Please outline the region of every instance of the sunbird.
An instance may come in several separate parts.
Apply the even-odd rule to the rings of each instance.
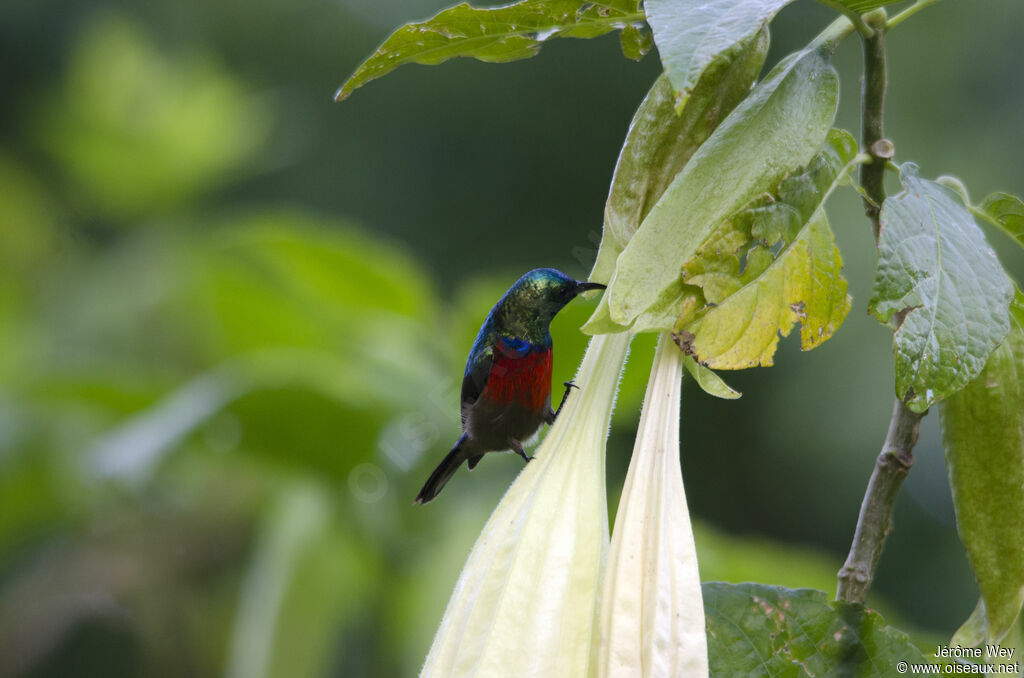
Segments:
[[[606,288],[601,284],[576,280],[555,269],[538,267],[518,279],[489,312],[471,348],[467,361],[461,391],[461,419],[463,432],[451,450],[432,473],[415,499],[415,503],[424,504],[435,498],[462,463],[467,460],[469,469],[473,470],[486,452],[513,451],[528,462],[532,458],[523,450],[523,442],[529,439],[543,423],[553,424],[574,385],[571,381],[565,383],[566,388],[557,412],[551,409],[551,389],[553,346],[550,324],[554,316],[575,297],[585,291]]]

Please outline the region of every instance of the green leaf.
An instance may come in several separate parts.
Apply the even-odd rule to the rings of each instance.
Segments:
[[[668,186],[698,148],[749,91],[763,64],[769,45],[768,32],[764,30],[757,33],[749,48],[720,60],[704,72],[694,91],[678,115],[675,109],[675,94],[665,74],[658,78],[635,113],[617,162],[605,208],[602,243],[590,280],[607,283],[614,271],[615,261]]]
[[[642,59],[653,46],[653,37],[649,28],[646,24],[630,24],[622,28],[620,35],[620,45],[623,53],[628,59],[638,60]]]
[[[381,428],[399,412],[429,414],[431,426],[456,425],[455,413],[423,400],[447,373],[443,357],[449,355],[435,327],[440,311],[430,282],[415,261],[396,249],[336,222],[317,220],[298,213],[265,211],[257,215],[216,222],[189,246],[163,238],[130,248],[120,255],[101,258],[93,269],[108,278],[101,287],[85,281],[63,296],[59,311],[76,330],[77,341],[115,365],[176,364],[186,354],[192,361],[185,376],[173,378],[138,402],[133,400],[107,415],[111,418],[86,450],[98,473],[127,482],[143,482],[199,434],[207,434],[224,418],[237,423],[236,445],[250,454],[259,454],[278,464],[314,471],[322,477],[344,478],[354,466],[380,451]],[[173,353],[136,356],[122,348],[123,336],[134,338],[140,319],[166,330],[166,344],[178,348]],[[422,452],[426,437],[401,435],[392,447],[404,460]],[[137,280],[163,280],[139,311],[123,300],[139,296]],[[78,317],[97,316],[104,332],[92,336]],[[176,262],[162,274],[154,264],[156,253]],[[395,356],[415,356],[425,352],[439,357],[426,360],[397,360]],[[338,455],[338,440],[345,438],[349,453]],[[149,266],[148,277],[139,272],[140,261]],[[68,400],[83,400],[82,395],[69,394]],[[181,346],[199,353],[192,358]],[[53,385],[41,386],[53,396]],[[96,395],[87,398],[95,407]]]
[[[49,257],[56,252],[57,221],[54,206],[57,201],[47,191],[44,183],[38,180],[24,167],[7,153],[0,151],[0,203],[5,207],[0,213],[0,288],[10,281],[22,279],[30,271],[38,271]]]
[[[764,29],[775,14],[792,0],[720,0],[713,2],[698,0],[646,0],[645,9],[664,68],[680,99],[684,101],[694,89],[704,70],[721,58],[735,58],[728,56],[730,52],[742,52],[748,48],[755,35]]]
[[[361,553],[360,544],[346,515],[334,512],[329,528],[317,536],[298,554],[277,613],[272,651],[266,674],[267,678],[319,678],[329,674],[337,661],[339,636],[343,636],[355,626],[363,626],[368,610],[376,608],[385,598],[377,582],[383,577],[389,586],[394,586],[394,579],[380,573],[385,568],[374,553]]]
[[[245,385],[223,370],[198,376],[160,402],[130,417],[93,443],[89,451],[98,473],[105,477],[114,477],[137,482],[147,479],[160,460],[193,431],[245,391]]]
[[[357,68],[336,94],[336,102],[345,99],[356,89],[402,65],[413,63],[436,65],[455,57],[473,57],[485,62],[507,62],[536,56],[545,41],[553,37],[593,38],[615,30],[623,30],[622,47],[627,57],[638,59],[650,48],[651,40],[643,31],[645,16],[639,8],[639,0],[608,0],[599,3],[576,0],[523,0],[510,5],[494,8],[476,8],[464,3],[443,11],[426,21],[407,24],[396,31],[381,44],[373,55]]]
[[[787,336],[795,323],[801,322],[801,346],[806,351],[824,342],[839,328],[851,305],[846,284],[840,273],[842,262],[824,212],[823,203],[853,165],[857,152],[857,142],[845,131],[833,130],[824,148],[805,169],[785,178],[770,200],[761,199],[725,220],[691,259],[683,265],[682,313],[675,327],[683,349],[707,366],[729,369],[771,364],[780,336]]]
[[[681,310],[673,303],[681,296],[680,264],[690,259],[724,219],[764,192],[775,189],[784,175],[811,160],[823,143],[835,113],[838,96],[837,76],[823,53],[813,49],[787,57],[741,102],[696,152],[670,184],[617,259],[613,277],[585,331],[592,332],[602,324],[642,331],[672,328]]]
[[[702,586],[707,624],[710,673],[712,677],[755,676],[820,677],[832,676],[891,677],[899,661],[923,664],[928,661],[905,633],[886,625],[879,614],[862,606],[830,602],[824,592],[808,589],[795,589],[748,583],[736,585],[710,581]]]
[[[146,220],[138,217],[183,206],[258,165],[251,160],[269,135],[272,110],[209,54],[189,51],[173,57],[156,49],[160,42],[136,24],[112,15],[90,27],[67,60],[70,65],[64,88],[43,106],[36,117],[36,134],[42,147],[49,152],[72,181],[75,193],[85,198],[77,209],[89,208],[129,224]]]
[[[352,554],[351,536],[334,529],[330,490],[311,482],[294,482],[282,487],[267,516],[242,580],[225,675],[229,678],[306,678],[324,675],[330,667],[331,649],[336,641],[340,623],[351,616],[372,575]]]
[[[974,216],[983,220],[1000,229],[1020,246],[1024,248],[1024,202],[1019,197],[1003,192],[993,192],[986,197],[980,205],[972,204],[965,186],[957,177],[945,175],[937,178],[937,182],[955,191]]]
[[[1005,337],[1009,327],[1007,308],[1013,293],[1012,284],[959,195],[946,186],[918,177],[917,166],[906,162],[900,171],[904,191],[884,201],[880,217],[882,226],[878,262],[869,309],[881,322],[889,324],[895,330],[896,392],[912,411],[920,412],[964,387],[981,371],[992,352]]]
[[[742,394],[728,385],[711,369],[698,363],[691,356],[684,356],[683,366],[702,390],[711,395],[725,399],[738,399]]]
[[[1024,602],[1024,295],[1018,290],[1011,306],[1011,326],[1005,341],[993,352],[981,374],[940,406],[940,418],[947,465],[959,532],[981,592],[982,604],[957,635],[971,645],[983,639],[997,643],[1010,629]]]
[[[242,583],[225,674],[231,678],[266,678],[269,674],[269,666],[273,655],[275,630],[280,607],[301,555],[316,541],[329,525],[329,504],[325,493],[314,487],[297,484],[285,487],[267,516],[267,522]]]
[[[1020,246],[1024,248],[1024,202],[1019,197],[1001,192],[994,192],[987,196],[980,205],[972,208],[972,212],[977,216],[986,220],[999,228],[1016,241]]]
[[[950,641],[950,645],[958,644],[965,647],[971,647],[978,646],[986,640],[987,636],[987,621],[985,611],[985,607],[983,599],[979,599],[978,603],[968,618],[957,630]]]

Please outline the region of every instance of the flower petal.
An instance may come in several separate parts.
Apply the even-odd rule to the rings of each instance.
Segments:
[[[605,443],[620,372],[631,340],[627,333],[593,337],[575,380],[581,391],[571,394],[561,414],[537,450],[534,461],[528,463],[495,510],[478,539],[459,578],[421,674],[421,678],[476,676],[585,676],[592,654],[600,578],[609,540],[605,480]]]
[[[704,615],[694,539],[682,481],[679,453],[680,393],[684,355],[663,332],[656,351],[631,462],[624,485],[612,537],[601,608],[598,671],[599,678],[654,677],[688,678],[709,675]]]

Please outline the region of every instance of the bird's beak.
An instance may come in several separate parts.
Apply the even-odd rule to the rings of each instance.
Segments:
[[[578,295],[586,291],[602,289],[606,289],[606,285],[598,283],[592,282],[581,282],[576,283],[576,294]]]

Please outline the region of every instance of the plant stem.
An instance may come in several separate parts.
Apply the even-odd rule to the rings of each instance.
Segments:
[[[883,128],[884,100],[887,83],[886,72],[885,29],[884,24],[876,25],[872,35],[862,39],[864,71],[861,93],[861,149],[873,158],[873,162],[861,166],[860,182],[867,195],[863,202],[866,214],[871,222],[876,243],[880,234],[880,210],[885,198],[885,188],[884,184],[886,160],[892,156],[892,144],[884,139]]]
[[[920,420],[925,415],[911,412],[903,402],[896,399],[887,435],[868,484],[859,514],[852,545],[846,561],[838,574],[837,600],[860,603],[865,601],[873,579],[874,571],[882,551],[885,540],[892,528],[892,513],[897,494],[902,483],[913,463],[913,449],[918,437]]]
[[[887,28],[892,28],[903,22],[905,20],[923,9],[939,1],[937,0],[918,0],[917,2],[908,8],[892,17],[887,24]]]
[[[859,14],[851,10],[841,2],[834,0],[820,0],[818,1],[838,12],[848,18],[859,33],[865,37],[869,37],[873,34],[873,29],[867,25]]]
[[[837,599],[848,602],[863,603],[866,599],[886,538],[891,530],[893,509],[899,489],[913,463],[913,448],[917,441],[920,421],[923,415],[911,412],[901,400],[896,399],[886,438],[865,491],[851,547],[846,561],[838,574]],[[871,36],[863,37],[864,71],[861,94],[862,127],[861,132],[862,150],[871,156],[872,162],[861,166],[860,179],[865,194],[864,207],[877,243],[880,233],[880,211],[885,198],[885,170],[893,151],[892,143],[884,138],[883,129],[884,100],[886,85],[885,25],[884,16],[869,15],[868,19],[874,30]]]
[[[813,47],[824,51],[831,55],[842,41],[854,31],[855,27],[849,18],[844,15],[836,19],[812,40],[808,47]]]

